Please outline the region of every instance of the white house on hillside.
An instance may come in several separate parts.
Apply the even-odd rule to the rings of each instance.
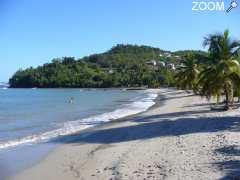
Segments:
[[[166,63],[162,61],[160,61],[159,64],[159,66],[163,68],[166,67]]]
[[[167,68],[171,70],[176,70],[176,68],[174,64],[171,63],[167,65]]]
[[[146,65],[157,66],[157,64],[156,60],[153,59],[145,63],[148,64]]]

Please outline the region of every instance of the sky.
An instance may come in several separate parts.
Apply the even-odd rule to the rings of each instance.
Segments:
[[[127,44],[148,45],[171,51],[190,49],[203,49],[202,45],[203,37],[210,33],[221,32],[228,28],[232,37],[240,40],[240,7],[236,8],[230,13],[215,11],[192,11],[192,0],[105,0],[4,0],[0,0],[0,82],[7,82],[10,77],[19,69],[23,69],[31,66],[36,67],[52,60],[53,58],[67,56],[72,56],[79,58],[95,53],[100,53],[105,51],[117,44]],[[225,0],[225,7],[229,4],[230,0]],[[201,1],[207,2],[210,0],[202,0]]]

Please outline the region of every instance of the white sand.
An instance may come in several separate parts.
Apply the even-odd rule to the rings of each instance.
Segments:
[[[166,90],[161,90],[161,93],[165,95],[164,100],[159,101],[161,106],[159,105],[136,117],[125,120],[113,122],[103,126],[95,128],[91,134],[85,134],[84,138],[80,137],[75,139],[72,143],[67,143],[59,147],[44,160],[32,168],[26,170],[11,179],[20,180],[89,180],[94,179],[98,180],[115,179],[155,179],[188,180],[225,179],[240,176],[240,143],[239,110],[234,110],[227,112],[209,112],[210,108],[206,101],[198,97],[187,94],[182,91]]]

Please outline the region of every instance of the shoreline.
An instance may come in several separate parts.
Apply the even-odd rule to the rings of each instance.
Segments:
[[[29,158],[34,160],[29,160],[29,162],[25,162],[23,166],[19,168],[19,166],[15,171],[15,166],[13,172],[14,173],[6,173],[9,175],[5,176],[3,174],[3,179],[8,178],[14,176],[31,167],[37,164],[47,157],[49,153],[53,152],[56,149],[64,143],[73,141],[75,134],[77,134],[79,138],[82,134],[86,134],[98,127],[105,126],[106,126],[110,123],[117,121],[123,121],[127,119],[128,118],[132,118],[137,115],[145,111],[143,111],[136,114],[129,115],[122,118],[115,119],[108,122],[106,122],[91,126],[85,129],[83,129],[71,134],[57,137],[49,140],[50,141],[44,142],[35,142],[37,143],[29,146],[27,144],[25,145],[24,145],[13,147],[14,149],[11,149],[12,147],[10,147],[10,152],[11,151],[19,151],[19,149],[21,153],[22,149],[23,148],[27,150],[28,150],[30,154],[31,152],[30,148],[39,153],[36,154],[42,154],[36,157],[31,157],[34,155],[30,155]],[[158,99],[158,90],[154,89],[149,89],[145,92],[148,94],[156,94],[157,96],[153,101],[154,105],[147,109],[147,110],[155,106],[156,102],[157,97]],[[0,162],[0,166],[4,168],[4,164]],[[20,158],[21,161],[24,161],[24,158]],[[5,174],[5,171],[1,173]],[[7,147],[5,150],[8,151]],[[26,158],[29,157],[25,155]]]
[[[95,130],[99,128],[102,128],[110,126],[116,123],[125,122],[123,121],[128,121],[129,119],[133,119],[138,117],[142,115],[143,114],[148,111],[153,110],[161,106],[163,106],[164,100],[162,99],[164,96],[165,95],[161,95],[161,90],[159,89],[149,89],[147,90],[152,90],[156,91],[157,97],[152,101],[154,101],[154,105],[150,106],[147,110],[134,114],[130,115],[120,118],[116,119],[93,126],[79,131],[68,135],[66,135],[60,138],[59,139],[58,137],[56,142],[59,142],[60,140],[60,146],[62,145],[61,141],[65,142],[70,143],[76,139],[73,137],[77,136],[79,138],[83,138],[89,135]],[[163,89],[166,90],[168,89]]]
[[[142,90],[147,94],[148,94],[144,99],[142,95],[138,96],[142,98],[142,99],[137,100],[133,101],[129,101],[132,103],[125,103],[121,104],[124,106],[109,111],[94,115],[90,115],[86,117],[73,120],[68,122],[72,126],[70,123],[75,123],[79,121],[86,121],[88,122],[89,120],[94,122],[97,119],[103,119],[96,124],[92,124],[90,123],[86,125],[74,126],[79,128],[77,129],[64,129],[64,127],[58,129],[54,129],[46,132],[38,134],[37,136],[43,136],[45,137],[39,137],[39,138],[34,135],[31,135],[23,137],[19,139],[15,139],[4,142],[1,144],[0,142],[0,150],[2,149],[6,149],[14,147],[16,147],[19,145],[24,145],[29,143],[33,143],[50,142],[53,140],[57,139],[61,139],[65,136],[71,135],[77,133],[90,129],[103,124],[129,117],[134,116],[143,112],[144,112],[150,108],[156,103],[155,99],[157,98],[159,93],[157,89],[145,89],[147,90]],[[144,106],[140,108],[133,107],[133,110],[131,106],[137,106],[133,104],[136,103],[143,103],[143,102],[146,97],[147,98],[147,102],[151,103],[146,105],[148,106]],[[45,136],[45,133],[55,133],[48,137],[48,135]],[[155,95],[156,95],[156,98],[150,96]],[[129,107],[131,111],[127,111],[128,109]],[[58,130],[59,130],[64,132],[57,132]],[[119,91],[121,89],[115,89]],[[121,113],[117,112],[121,110]],[[105,117],[106,115],[110,117]],[[22,140],[24,142],[19,142]]]
[[[240,115],[238,110],[225,112],[212,112],[209,107],[209,103],[199,97],[176,90],[169,89],[164,93],[164,97],[157,96],[155,105],[150,108],[145,112],[119,119],[94,127],[87,131],[74,134],[71,141],[65,142],[58,147],[45,158],[33,167],[25,170],[15,176],[8,178],[17,180],[44,179],[68,179],[72,180],[77,179],[180,179],[209,179],[219,179],[230,176],[237,176],[236,174],[238,169],[233,164],[231,168],[235,170],[234,173],[225,167],[222,162],[227,161],[234,162],[240,160],[240,156],[233,156],[229,157],[217,151],[225,147],[240,146],[238,140],[240,136],[239,132],[233,131],[232,126],[238,122],[236,117]]]

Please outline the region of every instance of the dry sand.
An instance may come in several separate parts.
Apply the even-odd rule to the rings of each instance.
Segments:
[[[163,96],[157,105],[144,113],[128,119],[116,121],[93,129],[90,133],[86,131],[74,136],[76,140],[63,144],[53,152],[44,160],[33,167],[22,172],[11,179],[18,180],[85,180],[132,179],[162,179],[181,180],[232,179],[240,174],[240,141],[239,110],[234,110],[227,112],[213,112],[209,111],[210,107],[208,103],[199,97],[188,94],[181,91],[163,89],[159,91]]]

